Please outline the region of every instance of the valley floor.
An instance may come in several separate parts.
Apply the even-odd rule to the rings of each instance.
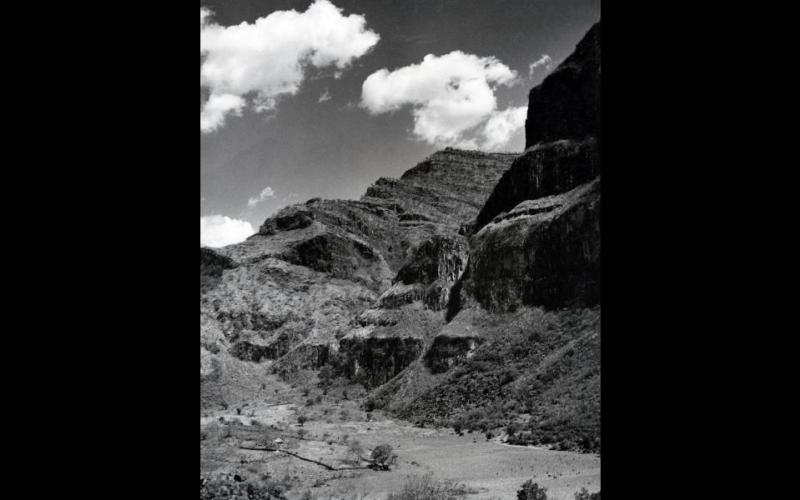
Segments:
[[[256,479],[265,473],[289,486],[286,496],[291,498],[348,499],[355,498],[384,499],[389,493],[399,491],[408,476],[430,473],[438,480],[449,479],[465,485],[471,490],[470,499],[514,499],[521,484],[530,479],[547,488],[549,499],[571,499],[582,487],[591,492],[600,490],[600,459],[598,455],[556,451],[540,448],[505,445],[498,437],[490,440],[478,432],[457,436],[452,429],[426,429],[391,418],[378,411],[367,414],[359,408],[358,402],[300,390],[273,379],[265,387],[262,397],[237,408],[225,410],[204,411],[201,416],[201,475],[237,474],[248,479]],[[377,471],[365,468],[346,470],[357,465],[348,460],[348,447],[355,439],[363,446],[365,457],[377,444],[388,443],[397,455],[397,463],[388,471]],[[279,438],[285,442],[269,445],[343,470],[331,470],[280,451],[262,451],[242,448],[258,448]],[[301,413],[309,419],[301,426],[296,419]]]

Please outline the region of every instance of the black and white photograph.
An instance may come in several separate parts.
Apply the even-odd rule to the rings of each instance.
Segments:
[[[451,500],[600,500],[601,484],[601,4],[595,0],[201,0],[200,5],[200,499]]]

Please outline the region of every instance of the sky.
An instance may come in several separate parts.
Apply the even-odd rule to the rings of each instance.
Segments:
[[[600,20],[600,0],[201,0],[201,246],[218,247],[244,240],[281,207],[313,198],[358,199],[378,177],[397,177],[435,151],[447,146],[488,151],[521,152],[524,147],[524,126],[528,92],[568,55],[592,24]]]

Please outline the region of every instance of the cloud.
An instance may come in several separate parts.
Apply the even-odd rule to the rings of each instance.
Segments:
[[[384,68],[371,74],[363,83],[361,105],[374,115],[396,111],[404,107],[411,107],[414,120],[413,134],[419,139],[438,146],[450,145],[473,148],[495,144],[503,127],[501,123],[517,123],[506,110],[493,121],[489,130],[493,137],[468,137],[468,132],[496,116],[497,101],[495,95],[496,88],[501,85],[511,86],[517,82],[517,73],[494,57],[481,57],[456,51],[440,56],[426,55],[421,62],[390,71]],[[479,135],[486,131],[485,127],[474,132]]]
[[[255,233],[254,229],[249,222],[230,218],[222,215],[212,215],[200,217],[200,245],[210,247],[220,247],[244,241],[246,238]]]
[[[527,106],[521,106],[519,107],[510,107],[504,110],[493,113],[485,125],[482,132],[484,139],[483,148],[489,150],[497,150],[507,143],[513,134],[524,126],[527,115]]]
[[[208,132],[222,125],[229,113],[240,113],[247,103],[255,110],[262,112],[274,109],[280,96],[297,94],[308,67],[322,68],[332,66],[338,74],[348,67],[353,61],[369,52],[380,39],[378,34],[366,28],[365,16],[353,14],[346,16],[328,0],[317,0],[304,12],[290,11],[276,11],[251,23],[244,22],[238,25],[224,27],[211,20],[213,14],[208,8],[201,8],[201,87],[208,89],[210,97],[201,111],[201,131]],[[213,103],[216,107],[209,109]]]
[[[224,124],[225,116],[230,113],[237,115],[241,115],[242,110],[246,103],[244,99],[239,96],[230,94],[212,94],[201,110],[200,120],[201,124],[200,126],[201,132],[207,133],[217,129]]]
[[[269,186],[266,186],[260,193],[258,197],[249,198],[247,204],[250,209],[253,209],[258,204],[271,197],[274,197],[275,193],[273,189]]]
[[[546,71],[550,71],[552,68],[552,59],[548,54],[543,54],[541,58],[537,60],[530,64],[529,69],[529,78],[533,78],[536,69],[540,67],[544,66]]]
[[[326,89],[323,94],[319,97],[318,102],[321,103],[327,101],[331,99],[331,96],[328,90]]]

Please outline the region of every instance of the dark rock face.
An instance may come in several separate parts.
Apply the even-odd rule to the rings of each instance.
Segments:
[[[208,248],[200,247],[200,286],[201,294],[213,288],[219,283],[222,274],[224,270],[236,267],[235,263],[229,258],[219,254]]]
[[[368,245],[351,237],[346,237],[333,233],[328,232],[297,242],[277,257],[294,264],[308,267],[317,271],[328,273],[335,277],[342,278],[348,278],[361,277],[366,284],[375,288],[379,287],[387,276],[385,272],[385,264],[379,255]]]
[[[527,150],[502,177],[471,227],[470,262],[464,277],[451,295],[447,318],[452,319],[465,302],[473,300],[490,311],[512,311],[521,306],[540,306],[551,308],[592,306],[600,301],[600,144],[599,140],[600,52],[600,23],[597,23],[579,43],[576,49],[542,84],[531,91],[526,129]]]
[[[438,335],[434,340],[431,346],[426,352],[424,356],[424,361],[427,367],[435,374],[446,372],[455,365],[468,358],[483,341],[481,337],[456,337],[445,335]]]
[[[345,361],[344,368],[345,375],[352,379],[360,380],[366,387],[376,387],[385,383],[397,375],[410,364],[419,357],[423,349],[423,339],[414,337],[371,337],[367,338],[348,338],[340,340],[340,354]]]
[[[515,160],[510,169],[503,175],[478,215],[473,231],[479,230],[499,214],[509,211],[523,201],[565,192],[591,180],[600,174],[600,160],[598,143],[593,137],[580,142],[567,140],[544,144],[526,153]]]
[[[278,212],[275,216],[268,219],[262,225],[259,230],[259,234],[264,235],[271,235],[281,231],[287,231],[295,229],[300,229],[309,226],[313,221],[313,213],[304,207],[296,205],[287,207]]]
[[[600,183],[599,179],[563,194],[523,202],[506,215],[499,216],[473,237],[469,279],[465,283],[466,292],[485,308],[491,310],[512,310],[521,305],[539,305],[550,309],[571,306],[590,306],[600,302]]]
[[[582,139],[589,136],[599,136],[601,117],[600,109],[601,41],[601,26],[599,21],[590,30],[579,43],[574,52],[553,71],[541,84],[530,91],[528,113],[526,123],[526,149],[539,143],[565,139]]]

